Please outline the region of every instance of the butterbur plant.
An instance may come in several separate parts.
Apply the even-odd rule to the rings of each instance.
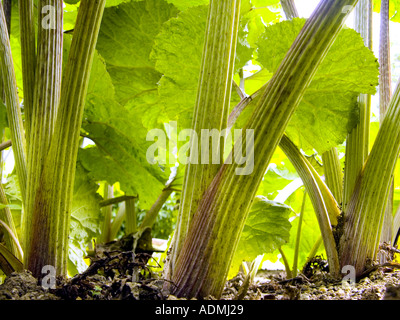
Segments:
[[[295,277],[305,263],[321,252],[326,256],[330,274],[340,280],[348,269],[358,278],[378,263],[397,266],[380,248],[395,246],[399,227],[398,182],[395,170],[400,147],[399,86],[391,93],[389,20],[399,19],[389,1],[355,0],[322,0],[308,19],[301,18],[293,0],[83,0],[79,1],[43,0],[4,1],[0,8],[0,46],[1,88],[4,105],[0,106],[0,124],[3,137],[2,150],[12,147],[15,163],[14,169],[0,185],[0,228],[3,237],[0,246],[0,267],[5,274],[28,269],[37,278],[50,275],[73,276],[88,268],[86,256],[95,254],[99,245],[112,242],[122,235],[133,240],[133,258],[137,243],[148,239],[147,249],[152,253],[151,236],[173,229],[161,266],[166,291],[176,296],[190,298],[221,297],[226,281],[238,273],[240,265],[251,267],[238,298],[243,298],[263,259],[276,261],[281,254],[289,277]],[[380,11],[382,24],[379,62],[372,51],[372,10]],[[381,123],[374,142],[371,131],[372,95],[376,94],[379,85]],[[354,29],[344,25],[352,11],[355,17]],[[161,221],[167,214],[169,226],[165,227]]]

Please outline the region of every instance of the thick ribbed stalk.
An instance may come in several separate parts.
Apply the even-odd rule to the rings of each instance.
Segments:
[[[379,54],[380,74],[379,91],[380,103],[380,123],[382,123],[386,113],[391,98],[392,92],[391,81],[392,83],[391,74],[390,44],[389,13],[389,0],[382,0],[381,5],[381,14],[380,37],[380,47]]]
[[[10,129],[16,168],[17,173],[22,196],[25,200],[26,192],[27,175],[26,160],[26,147],[25,136],[16,82],[15,73],[6,23],[6,22],[1,2],[0,3],[0,65],[3,78],[3,82],[8,121]]]
[[[367,264],[368,260],[374,260],[376,256],[384,213],[391,184],[391,178],[393,173],[400,149],[400,80],[399,82],[396,91],[390,103],[385,117],[383,121],[371,152],[356,184],[356,188],[352,196],[345,215],[344,226],[344,233],[341,239],[340,246],[341,265],[351,265],[355,267],[357,275],[361,275]]]
[[[80,6],[68,61],[66,65],[62,82],[61,99],[54,132],[37,191],[34,210],[42,213],[35,215],[39,219],[33,221],[34,230],[39,230],[32,236],[30,257],[28,259],[28,266],[35,276],[41,276],[41,268],[46,265],[54,265],[58,274],[66,274],[70,214],[78,148],[80,131],[85,101],[98,34],[106,0],[82,0]]]
[[[24,102],[25,128],[27,139],[29,142],[30,132],[30,125],[33,111],[35,80],[35,72],[37,64],[36,61],[36,50],[35,19],[33,7],[33,0],[19,0],[20,29],[22,64],[23,83],[24,93]]]
[[[350,10],[358,0],[337,0],[335,1],[322,1],[305,25],[261,97],[245,128],[254,132],[254,149],[250,144],[247,150],[245,141],[237,141],[247,153],[248,157],[255,156],[253,173],[246,175],[236,175],[236,170],[242,166],[236,164],[243,159],[241,155],[235,155],[235,164],[224,164],[206,192],[192,220],[188,234],[176,263],[173,281],[177,286],[174,292],[179,296],[206,296],[211,294],[219,298],[224,285],[232,258],[254,197],[271,158],[295,109],[299,104],[317,69],[339,33]]]
[[[288,20],[299,17],[299,15],[297,9],[293,0],[281,0],[280,2],[284,12],[287,20]]]
[[[338,204],[342,204],[343,194],[343,175],[339,157],[338,153],[336,148],[333,148],[328,151],[322,154],[322,158],[324,167],[325,179],[326,184],[331,191]]]
[[[342,205],[343,211],[346,211],[347,205],[349,201],[357,180],[357,178],[368,156],[369,148],[369,133],[370,123],[371,101],[371,95],[361,94],[358,98],[358,102],[360,113],[360,122],[352,131],[348,136],[346,142],[346,161],[344,174],[343,200]],[[355,28],[361,35],[363,37],[365,46],[372,50],[372,0],[360,0],[355,9]]]
[[[379,55],[380,73],[379,86],[380,108],[380,124],[383,121],[392,95],[391,78],[390,39],[390,33],[389,24],[390,20],[389,11],[389,0],[382,0],[381,5],[381,14],[380,37],[380,50]],[[385,211],[380,242],[383,243],[391,243],[392,239],[393,209],[393,203],[394,189],[393,176],[388,197],[388,202]],[[381,263],[387,262],[384,254],[378,257]]]
[[[42,212],[34,209],[36,194],[38,188],[43,166],[50,146],[50,142],[54,131],[55,121],[60,102],[63,46],[63,2],[60,0],[41,0],[39,3],[39,13],[46,6],[50,6],[55,9],[53,12],[54,28],[45,28],[39,24],[38,41],[38,50],[37,69],[35,84],[34,107],[31,116],[31,126],[27,157],[28,161],[27,169],[28,175],[27,194],[25,208],[26,208],[23,221],[24,247],[25,255],[27,259],[31,256],[30,250],[31,242],[34,233],[38,231],[32,221],[40,221]],[[40,14],[39,22],[45,18],[45,14]]]
[[[216,130],[220,131],[226,128],[229,110],[237,36],[240,2],[239,0],[229,0],[225,1],[211,0],[209,8],[205,42],[203,52],[202,65],[192,127],[200,138],[202,129]],[[191,219],[198,206],[198,204],[206,189],[220,168],[222,161],[222,151],[220,164],[212,164],[211,156],[217,149],[210,142],[209,149],[209,164],[204,163],[200,154],[197,164],[191,163],[187,165],[183,184],[182,199],[179,211],[178,225],[175,233],[169,265],[165,272],[167,277],[173,269],[174,262],[179,254],[188,230]],[[223,145],[218,145],[218,150],[223,150]],[[201,155],[205,154],[208,150],[202,150]]]
[[[303,182],[314,208],[324,242],[326,252],[329,265],[330,273],[334,276],[340,275],[338,254],[334,237],[333,235],[332,226],[337,224],[337,219],[340,214],[337,204],[327,187],[323,188],[323,182],[320,178],[315,170],[294,144],[284,135],[281,140],[280,147],[292,163]]]

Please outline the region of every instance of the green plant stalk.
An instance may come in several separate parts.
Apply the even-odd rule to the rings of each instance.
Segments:
[[[125,214],[126,209],[125,206],[125,202],[123,202],[119,207],[116,215],[111,225],[111,234],[110,238],[112,239],[116,239],[118,232],[120,229],[124,220],[126,215]]]
[[[358,103],[360,111],[360,120],[358,125],[348,134],[346,142],[346,161],[344,171],[344,178],[343,195],[342,208],[345,212],[356,184],[357,178],[368,156],[369,150],[370,112],[371,114],[371,96],[369,95],[361,94],[358,98]],[[355,9],[355,30],[359,32],[363,38],[365,46],[372,50],[372,0],[360,0]]]
[[[299,17],[299,15],[297,9],[293,0],[281,0],[280,2],[284,12],[287,20],[291,20],[291,19]]]
[[[3,151],[11,147],[12,145],[12,144],[11,140],[7,140],[9,141],[6,141],[0,144],[0,151]]]
[[[79,145],[80,130],[92,63],[106,0],[82,0],[79,9],[68,61],[64,70],[61,93],[61,101],[57,116],[54,133],[52,137],[48,154],[43,169],[37,192],[34,210],[41,212],[33,222],[33,230],[37,230],[32,237],[31,245],[32,249],[28,258],[28,267],[35,276],[41,276],[41,270],[44,265],[51,265],[55,267],[57,274],[66,275],[68,248],[68,240],[70,224],[70,215],[78,149]]]
[[[172,189],[167,186],[162,192],[150,209],[147,212],[141,224],[140,223],[139,231],[142,232],[147,228],[152,228],[155,222],[159,212],[173,191]]]
[[[37,63],[36,62],[36,32],[34,10],[33,11],[34,4],[34,0],[19,0],[20,31],[22,63],[22,69],[24,93],[24,104],[25,126],[25,130],[28,142],[30,135],[30,126],[33,110],[35,86],[35,76]]]
[[[281,247],[278,249],[281,255],[283,261],[284,267],[285,265],[286,276],[288,279],[293,278],[292,270],[290,268],[289,263],[285,254]]]
[[[297,276],[298,264],[298,259],[300,243],[302,227],[302,224],[304,215],[305,207],[307,196],[307,191],[305,190],[304,192],[302,204],[300,213],[299,217],[299,221],[297,231],[295,244],[295,248],[293,262],[293,268],[292,266],[293,273],[292,277],[296,277]]]
[[[245,128],[254,131],[254,148],[246,148],[245,141],[236,141],[242,144],[242,150],[248,150],[247,157],[255,155],[254,171],[248,175],[236,175],[236,169],[241,167],[237,164],[243,155],[238,155],[235,164],[224,164],[221,168],[204,195],[192,220],[188,234],[176,263],[172,280],[177,286],[173,291],[177,296],[200,297],[211,295],[220,297],[228,272],[232,257],[235,251],[253,199],[272,156],[282,137],[287,125],[319,66],[340,31],[349,12],[357,2],[357,0],[322,1],[302,30],[264,92]]]
[[[307,261],[306,263],[310,262],[315,256],[319,248],[323,242],[323,238],[321,234],[317,240],[314,245],[311,249],[308,256]]]
[[[337,276],[340,274],[339,265],[339,259],[335,240],[333,234],[332,225],[336,225],[337,219],[340,214],[338,207],[332,195],[328,189],[322,188],[322,180],[315,171],[315,170],[294,144],[284,135],[281,140],[280,147],[292,163],[303,182],[307,192],[313,205],[324,242],[327,257],[330,268],[330,272],[333,276]],[[320,179],[320,183],[316,182]]]
[[[3,0],[3,7],[8,33],[9,38],[10,36],[11,29],[11,25],[12,5],[11,0]],[[1,76],[0,78],[0,101],[2,101],[4,105],[5,103],[5,94],[3,84],[3,80]],[[0,180],[2,180],[3,174],[3,155],[4,154],[0,153]],[[1,133],[0,131],[0,136],[1,136],[0,140],[3,141],[4,137],[5,129],[2,129]]]
[[[12,9],[11,0],[3,0],[3,6],[4,14],[6,22],[8,32],[8,36],[10,37],[11,27],[11,19]],[[5,96],[3,86],[3,81],[1,77],[0,78],[0,100],[4,102],[5,102]],[[0,168],[0,172],[2,169],[3,168]],[[4,135],[4,131],[2,134]]]
[[[381,14],[380,37],[380,50],[379,54],[380,74],[379,84],[380,118],[380,124],[383,121],[392,95],[391,78],[390,46],[390,31],[389,24],[390,20],[389,9],[389,0],[382,0],[381,5]],[[388,197],[388,201],[385,212],[380,242],[390,244],[392,240],[393,210],[394,183],[392,176],[392,180]],[[380,255],[378,258],[382,264],[386,262],[386,255]]]
[[[339,158],[338,153],[336,148],[333,148],[328,151],[322,154],[322,158],[324,167],[325,179],[326,184],[331,191],[338,204],[341,204],[343,199],[343,175]]]
[[[14,244],[17,249],[17,255],[13,255],[17,257],[18,257],[19,260],[21,260],[23,256],[23,251],[21,246],[17,237],[17,234],[13,232],[13,231],[4,221],[0,220],[0,226],[5,229],[12,240]]]
[[[111,229],[112,209],[112,205],[109,205],[101,208],[102,212],[104,216],[103,218],[103,222],[101,236],[100,242],[102,243],[106,243],[110,242],[113,238],[111,236]],[[104,200],[112,199],[113,197],[113,187],[108,184],[109,183],[104,183],[104,193],[103,191],[104,197],[103,195]]]
[[[391,99],[392,93],[391,80],[391,69],[390,46],[390,30],[389,25],[390,21],[389,6],[389,0],[381,0],[381,14],[380,37],[379,62],[380,66],[379,98],[380,121],[381,124],[386,114],[387,109]]]
[[[319,175],[313,166],[294,144],[285,134],[281,139],[280,146],[281,150],[285,153],[291,162],[295,167],[296,170],[303,182],[308,192],[317,191],[315,197],[319,198],[321,194],[321,202],[323,202],[327,212],[331,225],[336,226],[338,218],[341,212],[337,202],[329,188]],[[315,209],[319,208],[318,207],[317,203],[313,203]],[[312,182],[309,185],[308,182]],[[316,211],[317,215],[318,211]]]
[[[10,0],[2,0],[3,6],[4,14],[6,18],[7,27],[9,35],[10,37],[11,28],[11,24],[12,6],[12,1]]]
[[[232,86],[238,26],[239,22],[240,0],[232,0],[224,1],[212,0],[210,3],[206,31],[205,42],[203,50],[202,65],[197,93],[197,98],[193,116],[192,128],[201,138],[201,129],[207,129],[211,130],[215,129],[220,131],[226,128],[227,124]],[[214,164],[209,158],[210,164],[206,164],[202,161],[198,161],[199,165],[189,163],[186,167],[183,184],[181,203],[178,215],[178,222],[174,237],[170,259],[165,272],[167,276],[174,269],[174,265],[187,234],[190,222],[206,189],[220,168],[221,164]],[[210,142],[209,151],[209,157],[213,155],[212,145]],[[224,150],[222,142],[218,150]],[[224,153],[221,152],[221,160]]]
[[[386,206],[392,180],[391,178],[393,174],[400,150],[400,126],[398,125],[400,120],[400,80],[390,103],[385,117],[383,121],[370,154],[361,173],[344,218],[344,231],[340,241],[340,255],[341,265],[351,265],[355,267],[356,275],[361,275],[365,268],[369,260],[373,261],[376,257],[381,231],[384,212]]]
[[[40,0],[38,11],[42,13],[42,8],[49,5],[54,8],[54,25],[55,29],[49,28],[44,28],[40,25],[38,32],[38,49],[34,98],[33,108],[30,121],[30,134],[27,157],[27,170],[28,174],[27,183],[27,192],[25,204],[25,211],[23,217],[24,250],[27,258],[31,255],[30,251],[31,239],[35,231],[33,221],[40,220],[41,210],[34,210],[36,198],[36,194],[45,160],[49,150],[51,138],[54,131],[55,121],[60,102],[62,68],[63,46],[63,2],[59,0]],[[45,18],[45,14],[39,14],[39,22]]]
[[[22,272],[23,270],[23,266],[22,262],[11,253],[8,249],[8,248],[0,244],[0,269],[7,275],[5,276],[9,276],[14,272]]]
[[[6,247],[10,252],[14,256],[18,257],[18,259],[22,259],[22,256],[19,249],[18,250],[19,240],[15,237],[17,237],[17,233],[13,217],[11,211],[8,206],[0,210],[0,218],[9,229],[9,232],[4,233],[4,239]],[[11,1],[7,0],[3,2],[3,6],[6,23],[8,32],[8,36],[10,36],[11,16],[11,12],[12,8],[11,5]],[[8,205],[8,201],[2,184],[0,183],[0,202],[4,205]],[[5,98],[3,84],[3,79],[0,79],[0,89],[1,99],[5,102]],[[0,164],[0,182],[2,177],[3,161],[1,151],[2,151],[1,147],[5,144],[2,143],[0,146],[0,154],[1,159]],[[2,138],[4,134],[4,130],[2,131]]]
[[[99,206],[101,207],[105,207],[111,205],[121,203],[127,201],[125,200],[133,199],[137,199],[137,196],[131,196],[123,195],[125,196],[114,197],[116,198],[105,199],[99,202]]]
[[[25,199],[26,195],[27,172],[26,161],[26,145],[25,136],[19,100],[16,81],[15,73],[6,23],[2,5],[0,2],[0,67],[3,78],[3,82],[5,95],[5,99],[7,110],[7,116],[11,134],[11,138],[13,145],[13,151],[15,159],[15,166],[23,199]]]
[[[135,200],[130,199],[125,202],[126,223],[126,233],[129,234],[136,233],[138,228],[137,227],[137,220],[135,206]]]
[[[4,222],[11,231],[4,234],[6,247],[10,250],[11,253],[19,259],[22,260],[23,256],[21,253],[23,251],[19,249],[19,244],[18,235],[10,208],[6,207],[0,210],[0,220],[4,221]],[[2,184],[0,182],[0,203],[7,206],[8,205],[8,201]],[[14,235],[14,240],[12,235]]]
[[[255,92],[250,96],[246,96],[242,98],[242,99],[234,108],[228,118],[228,124],[227,129],[230,131],[233,126],[239,117],[242,111],[252,103],[254,103],[254,100],[258,97],[264,92],[267,87],[268,82],[267,84]]]

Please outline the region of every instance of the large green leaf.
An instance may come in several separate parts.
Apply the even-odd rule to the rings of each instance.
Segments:
[[[378,83],[379,69],[377,59],[369,49],[365,47],[360,35],[352,29],[343,29],[339,35],[317,72],[305,94],[287,129],[288,136],[303,150],[310,150],[315,149],[321,153],[343,142],[347,134],[358,122],[358,107],[356,101],[357,97],[360,93],[375,94]],[[258,60],[269,72],[275,72],[305,23],[305,19],[295,19],[291,21],[286,21],[267,27],[258,42]],[[243,113],[239,123],[243,124],[252,111],[251,107]]]
[[[182,11],[187,9],[191,7],[202,5],[206,5],[211,1],[209,0],[167,0],[168,3],[171,3],[175,5],[178,9]]]
[[[161,32],[156,39],[152,54],[152,57],[156,64],[156,69],[164,75],[159,84],[160,104],[163,110],[165,116],[164,120],[179,120],[178,125],[183,128],[190,128],[194,105],[196,100],[197,88],[202,56],[202,52],[204,40],[204,34],[206,26],[207,10],[207,6],[200,6],[191,8],[184,12],[179,14],[178,18],[169,21],[165,23]]]
[[[83,128],[87,136],[95,142],[95,146],[80,150],[79,159],[92,178],[97,181],[106,181],[111,184],[119,181],[122,190],[128,194],[139,196],[141,209],[148,209],[157,198],[169,177],[169,170],[148,163],[146,156],[147,148],[153,143],[145,141],[149,129],[163,128],[157,121],[157,103],[158,99],[157,84],[162,74],[155,70],[155,64],[149,57],[155,37],[165,22],[179,12],[174,6],[164,1],[148,0],[139,2],[135,1],[122,3],[115,7],[106,7],[97,45],[99,53],[95,56],[87,95]]]
[[[266,6],[270,6],[279,4],[279,0],[252,0],[251,2],[248,0],[242,0],[241,2],[242,6],[241,10],[243,15],[243,12],[245,10],[256,9],[260,10],[265,9]],[[167,0],[168,3],[171,3],[175,5],[178,9],[183,11],[184,10],[191,7],[203,5],[207,5],[210,1],[211,0]],[[122,1],[120,0],[110,0],[113,1]],[[246,10],[244,13],[247,13]],[[265,15],[265,10],[264,13]]]
[[[292,209],[286,205],[271,201],[263,197],[257,197],[250,211],[243,230],[231,267],[231,272],[236,273],[242,261],[253,261],[259,255],[267,253],[271,253],[289,241],[291,225],[289,221],[289,217],[292,213]]]
[[[143,96],[157,96],[157,84],[161,77],[161,74],[155,70],[154,62],[150,60],[149,56],[153,46],[155,36],[158,34],[164,22],[177,14],[178,10],[172,5],[162,0],[148,0],[139,2],[130,2],[121,4],[117,7],[110,7],[105,10],[98,41],[97,48],[107,64],[107,69],[111,76],[116,92],[116,99],[120,104],[125,105],[129,102]]]
[[[130,1],[140,1],[138,0],[107,0],[106,3],[106,7],[118,6],[119,5],[122,3],[124,3]]]
[[[146,158],[146,150],[152,143],[145,141],[148,129],[143,126],[140,115],[137,110],[127,108],[116,102],[111,78],[101,57],[97,53],[93,63],[91,78],[86,99],[85,116],[82,126],[89,138],[95,142],[96,146],[80,150],[79,158],[83,166],[89,171],[89,175],[96,181],[106,181],[111,184],[119,181],[122,190],[131,195],[139,195],[142,209],[148,209],[160,194],[169,175],[169,170],[163,171],[156,165],[149,164]]]

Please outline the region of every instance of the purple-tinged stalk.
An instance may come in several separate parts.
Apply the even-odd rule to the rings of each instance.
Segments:
[[[25,207],[23,218],[24,249],[26,259],[25,264],[29,265],[28,259],[32,258],[31,250],[39,250],[34,246],[39,246],[39,243],[32,243],[35,233],[46,234],[46,232],[39,232],[36,223],[41,221],[42,212],[34,209],[38,185],[51,140],[54,131],[55,121],[60,102],[62,68],[63,46],[63,2],[60,0],[41,0],[39,3],[39,12],[44,12],[39,14],[39,22],[43,21],[48,13],[45,9],[47,6],[53,8],[48,23],[39,23],[37,65],[35,69],[37,71],[34,83],[34,95],[32,112],[30,115],[30,133],[27,156],[27,170],[28,174],[27,183],[27,192],[24,205]]]
[[[32,271],[34,275],[40,277],[43,266],[50,265],[55,267],[57,274],[66,274],[68,250],[68,241],[72,198],[81,125],[86,96],[95,49],[106,0],[82,0],[79,9],[74,34],[68,59],[64,71],[62,82],[60,103],[55,124],[48,151],[37,187],[33,210],[35,218],[32,222],[33,226],[30,244],[30,252],[26,259],[28,268]]]
[[[221,295],[231,261],[255,194],[271,158],[283,135],[287,125],[318,68],[343,26],[345,19],[358,0],[338,0],[334,1],[322,1],[305,25],[277,71],[262,94],[260,100],[244,130],[254,130],[254,145],[242,141],[238,141],[247,152],[247,156],[254,156],[255,161],[253,173],[248,175],[236,175],[236,169],[240,168],[239,161],[243,156],[238,154],[235,164],[224,164],[203,196],[191,221],[188,233],[174,267],[172,280],[176,286],[174,293],[179,296],[194,297],[202,297],[210,295],[217,297]],[[219,25],[213,27],[219,30]]]
[[[208,17],[200,77],[198,87],[197,98],[193,116],[192,128],[200,138],[201,130],[205,129],[222,131],[227,125],[232,84],[239,20],[240,0],[229,0],[225,1],[211,0],[209,7]],[[177,228],[175,232],[172,247],[172,253],[164,271],[165,277],[170,278],[174,269],[176,259],[179,255],[193,216],[204,193],[221,166],[221,164],[206,164],[202,161],[197,164],[189,163],[186,168],[183,184],[182,195],[179,211]],[[221,138],[218,150],[225,150]],[[208,154],[212,155],[212,144],[210,144]]]
[[[358,102],[360,113],[360,120],[358,125],[348,134],[346,142],[346,162],[344,172],[343,199],[342,204],[342,208],[345,213],[349,201],[355,187],[358,175],[359,175],[368,156],[369,150],[369,132],[370,124],[371,102],[371,95],[361,94],[358,98]],[[355,28],[361,35],[363,37],[365,46],[372,50],[372,0],[360,0],[355,9]]]
[[[390,49],[390,29],[389,24],[390,20],[389,11],[389,0],[382,0],[381,5],[380,43],[379,54],[380,73],[379,86],[379,94],[380,124],[383,121],[392,95],[392,89]],[[393,229],[392,231],[393,223],[393,206],[394,186],[393,177],[388,197],[388,201],[384,217],[380,242],[383,243],[391,244]],[[379,254],[378,258],[381,263],[385,263],[387,260],[386,254]]]
[[[398,157],[400,149],[400,107],[400,80],[392,98],[370,154],[362,170],[344,216],[344,228],[340,243],[340,248],[339,253],[342,266],[349,265],[354,267],[357,275],[361,275],[368,264],[373,262],[376,259],[382,227],[383,218],[392,181],[392,177]]]

